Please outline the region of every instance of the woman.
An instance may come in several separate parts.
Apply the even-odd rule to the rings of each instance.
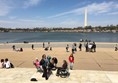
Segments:
[[[73,69],[74,59],[74,57],[72,53],[69,57],[70,67],[71,71]]]
[[[66,60],[63,60],[63,64],[62,67],[57,67],[57,71],[56,76],[59,76],[60,71],[63,69],[67,69],[68,68],[68,64]]]

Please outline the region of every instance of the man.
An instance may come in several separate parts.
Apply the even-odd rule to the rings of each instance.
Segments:
[[[75,47],[73,43],[72,48],[72,53],[76,52],[75,51]]]
[[[45,48],[45,43],[43,41],[43,48]]]
[[[32,43],[32,50],[34,50],[34,45]]]
[[[116,43],[115,50],[116,52],[118,49],[117,45]]]
[[[93,52],[96,52],[96,45],[94,41],[93,43],[93,47],[92,45]]]
[[[69,45],[67,44],[66,48],[66,52],[69,52]]]
[[[40,62],[40,66],[41,64],[43,69],[43,73],[42,77],[45,77],[46,80],[48,80],[47,71],[47,64],[46,55],[44,55],[46,54],[42,55],[42,58]]]
[[[82,44],[80,42],[79,47],[80,51],[82,51]]]

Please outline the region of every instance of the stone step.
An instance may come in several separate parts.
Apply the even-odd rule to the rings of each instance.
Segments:
[[[36,78],[38,81],[35,83],[56,83],[54,82],[59,83],[66,83],[64,82],[69,83],[118,83],[118,71],[114,72],[110,71],[103,71],[87,70],[70,70],[69,73],[70,71],[70,76],[66,78],[57,77],[56,75],[56,71],[53,71],[53,74],[48,78],[50,79],[46,80],[43,78],[42,77],[42,73],[36,72],[36,69],[34,68],[16,68],[12,69],[0,69],[0,83],[34,83],[29,80],[32,78]]]

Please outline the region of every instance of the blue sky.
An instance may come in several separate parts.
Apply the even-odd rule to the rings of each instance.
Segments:
[[[31,28],[36,27],[73,27],[84,26],[84,11],[86,7],[88,10],[88,25],[96,26],[100,25],[103,26],[113,24],[115,25],[118,24],[118,0],[0,0],[0,27],[9,27],[16,28],[20,27],[24,28],[29,27]]]

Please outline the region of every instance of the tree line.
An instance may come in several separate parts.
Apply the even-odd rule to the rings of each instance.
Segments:
[[[114,30],[114,31],[118,32],[118,25],[108,25],[106,26],[94,26],[96,27],[91,26],[83,27],[69,28],[65,27],[67,28],[57,27],[51,28],[45,27],[41,27],[27,28],[10,28],[0,27],[0,32],[49,32],[62,31],[71,31],[76,30],[81,31],[85,30],[85,31],[89,30],[91,32],[95,32],[96,31],[100,32],[105,31],[109,31],[109,32]]]

